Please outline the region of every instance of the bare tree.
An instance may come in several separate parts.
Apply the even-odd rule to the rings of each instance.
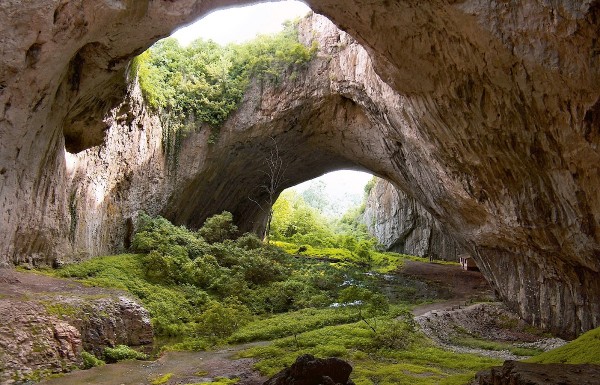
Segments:
[[[267,214],[267,221],[263,239],[265,243],[269,243],[269,238],[271,223],[273,215],[273,208],[278,192],[281,188],[285,180],[284,176],[286,168],[280,155],[278,145],[275,139],[272,137],[270,138],[273,143],[273,147],[265,160],[266,168],[265,170],[260,170],[266,177],[266,182],[258,187],[258,188],[267,195],[267,200],[262,204],[253,198],[249,197],[251,201],[258,205],[261,210]]]

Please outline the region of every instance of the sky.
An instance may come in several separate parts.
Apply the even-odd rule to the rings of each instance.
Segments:
[[[275,33],[281,31],[283,22],[304,16],[311,10],[304,2],[287,0],[289,1],[262,3],[249,6],[232,8],[216,11],[209,14],[196,22],[178,30],[172,35],[184,46],[199,38],[210,39],[222,45],[233,42],[238,43],[250,40],[259,34]],[[326,192],[330,200],[335,201],[343,206],[352,203],[354,196],[362,198],[365,184],[373,177],[369,174],[355,171],[344,170],[326,174],[316,179],[323,181],[326,185]],[[311,180],[292,188],[300,193],[308,188]]]
[[[330,204],[329,210],[323,214],[331,216],[341,216],[349,209],[360,204],[364,195],[364,188],[367,183],[373,176],[368,173],[350,170],[342,170],[328,173],[320,177],[302,183],[291,188],[300,194],[315,182],[322,181],[325,183],[325,189],[326,197]]]
[[[251,39],[259,34],[268,34],[282,31],[282,22],[305,16],[311,9],[301,1],[288,1],[264,3],[243,7],[239,7],[220,10],[211,13],[194,23],[178,30],[171,36],[176,38],[184,46],[201,37],[206,40],[210,39],[222,45],[232,42],[240,43]]]

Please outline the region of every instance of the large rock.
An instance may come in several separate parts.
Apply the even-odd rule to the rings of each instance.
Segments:
[[[218,146],[209,148],[205,131],[192,136],[183,143],[177,174],[168,166],[157,137],[161,129],[144,123],[153,119],[141,105],[135,115],[129,115],[129,100],[124,101],[128,59],[171,30],[214,8],[247,1],[31,1],[9,0],[0,5],[0,259],[5,266],[26,262],[51,263],[65,254],[96,255],[128,244],[135,210],[142,207],[196,227],[207,215],[229,208],[242,220],[242,229],[260,228],[265,216],[246,199],[259,182],[269,135],[276,135],[294,174],[291,184],[343,166],[372,171],[412,196],[457,239],[466,246],[506,303],[533,323],[570,336],[600,325],[600,172],[600,61],[598,42],[600,5],[599,1],[426,1],[309,0],[309,5],[355,37],[364,48],[322,20],[313,25],[325,52],[304,75],[277,88],[257,88],[222,131]],[[82,153],[66,156],[65,150]]]
[[[35,379],[43,375],[67,372],[82,365],[81,352],[84,350],[100,356],[106,346],[112,347],[121,344],[136,346],[151,344],[153,340],[153,333],[148,312],[131,298],[126,297],[119,291],[85,286],[71,281],[5,269],[0,269],[0,383],[4,384]]]
[[[349,378],[352,368],[350,364],[338,358],[330,358],[322,359],[306,354],[298,357],[294,363],[288,368],[284,369],[265,382],[264,385],[349,385],[354,384]]]
[[[582,364],[578,365],[564,364],[537,364],[512,361],[506,361],[502,367],[495,367],[491,369],[477,373],[477,379],[476,383],[479,385],[593,385],[598,384],[598,379],[600,379],[600,365]]]
[[[410,197],[387,181],[383,179],[378,179],[366,198],[365,210],[361,218],[368,230],[386,250],[405,254],[421,256],[431,256],[438,259],[458,261],[464,250],[456,240],[444,230],[441,224],[414,199]]]

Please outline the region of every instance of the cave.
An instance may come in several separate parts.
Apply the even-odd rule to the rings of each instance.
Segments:
[[[340,167],[365,170],[388,180],[418,202],[468,250],[503,300],[531,323],[569,337],[600,325],[600,184],[597,107],[600,96],[598,41],[600,22],[598,1],[562,1],[558,3],[481,1],[362,1],[308,0],[309,7],[333,21],[314,16],[309,20],[322,48],[320,56],[299,78],[271,88],[254,84],[240,109],[225,123],[215,146],[209,146],[206,130],[190,135],[182,144],[175,172],[160,148],[160,123],[142,103],[139,93],[128,81],[130,59],[173,30],[216,8],[249,3],[240,0],[107,2],[49,0],[34,2],[15,1],[0,6],[0,155],[0,265],[52,264],[61,259],[87,258],[123,248],[131,222],[140,208],[196,228],[208,215],[228,209],[241,219],[240,228],[257,231],[265,218],[247,198],[263,199],[254,189],[273,136],[285,155],[291,185]]]

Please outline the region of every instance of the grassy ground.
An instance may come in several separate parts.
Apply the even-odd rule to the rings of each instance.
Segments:
[[[311,258],[321,258],[334,259],[358,265],[368,265],[372,271],[380,273],[388,273],[396,270],[402,267],[404,262],[408,260],[423,262],[429,262],[428,258],[409,255],[390,252],[379,252],[371,251],[370,261],[367,261],[348,250],[343,248],[321,248],[308,245],[301,245],[278,241],[271,241],[272,244],[281,248],[289,254],[294,255],[299,255]],[[458,263],[448,261],[436,260],[435,263],[446,265],[458,265]],[[304,250],[299,252],[301,246]]]
[[[368,320],[376,327],[377,333],[361,321],[343,325],[327,326],[300,334],[275,340],[271,345],[258,347],[242,352],[239,356],[258,358],[259,362],[254,366],[262,373],[269,376],[292,364],[299,354],[312,354],[319,357],[339,357],[352,363],[354,370],[351,377],[357,385],[386,384],[463,384],[469,381],[477,371],[495,365],[501,364],[501,361],[468,354],[458,354],[446,351],[436,347],[420,333],[406,326],[405,322],[386,316]]]
[[[577,364],[600,364],[600,328],[596,328],[583,334],[578,338],[563,346],[541,354],[535,357],[526,360],[526,362],[539,363],[554,363]]]

